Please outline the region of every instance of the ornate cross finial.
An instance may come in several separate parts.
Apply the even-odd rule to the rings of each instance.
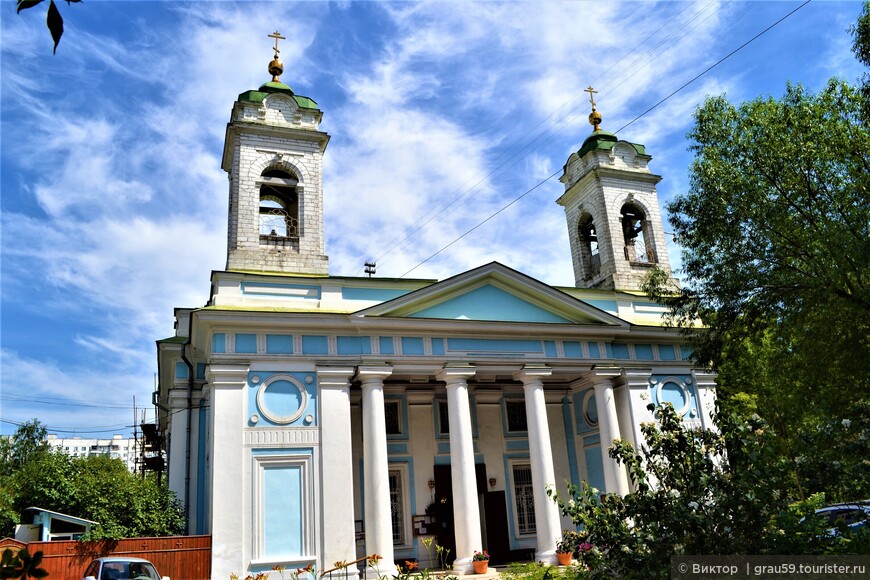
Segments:
[[[598,91],[594,90],[591,85],[586,89],[584,89],[584,92],[588,92],[590,95],[589,99],[592,107],[592,111],[588,118],[589,122],[594,128],[594,132],[601,131],[600,126],[602,119],[602,115],[596,109],[596,105],[594,99],[594,94],[598,94]]]
[[[268,69],[269,72],[272,76],[272,82],[280,82],[279,78],[283,71],[283,64],[278,57],[279,53],[278,42],[279,39],[286,39],[285,37],[281,36],[279,32],[276,31],[266,37],[275,38],[274,57],[270,63]]]
[[[283,40],[287,38],[281,36],[279,32],[275,30],[275,32],[266,36],[275,39],[275,47],[274,45],[275,58],[278,58],[279,51],[278,44],[279,39]]]
[[[596,106],[594,100],[594,94],[598,94],[598,91],[593,89],[594,88],[590,85],[587,89],[584,89],[584,92],[588,92],[590,95],[589,99],[592,107],[592,110],[595,111],[596,110]],[[276,44],[277,46],[277,42],[276,40]]]

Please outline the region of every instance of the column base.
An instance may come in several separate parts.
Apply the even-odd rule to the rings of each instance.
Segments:
[[[557,559],[555,549],[543,551],[535,551],[535,561],[553,565],[557,564]]]
[[[473,575],[474,571],[472,563],[472,558],[469,557],[467,558],[458,559],[453,562],[453,573],[458,576],[467,575]]]
[[[390,579],[399,576],[400,572],[393,562],[386,563],[385,560],[381,560],[376,567],[367,566],[361,577],[365,580],[379,580],[385,578]]]

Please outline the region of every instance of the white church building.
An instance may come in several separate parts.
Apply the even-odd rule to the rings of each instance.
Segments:
[[[189,512],[189,534],[212,534],[212,578],[267,572],[279,564],[293,570],[314,564],[319,571],[375,552],[383,557],[379,570],[389,576],[394,562],[419,561],[422,567],[434,565],[422,541],[428,537],[447,549],[457,574],[470,574],[473,551],[487,549],[495,564],[519,558],[553,562],[556,542],[572,522],[562,518],[545,490],[586,481],[605,492],[629,492],[628,477],[606,452],[613,439],[639,440],[641,423],[655,420],[646,405],[671,401],[687,422],[710,427],[714,393],[713,374],[694,367],[679,331],[663,326],[664,309],[643,295],[640,284],[652,266],[670,270],[655,185],[662,179],[650,171],[646,149],[598,129],[601,117],[592,107],[594,131],[564,165],[564,194],[556,202],[565,208],[576,287],[552,287],[496,261],[442,280],[330,276],[324,242],[322,168],[329,135],[320,130],[322,114],[316,103],[278,80],[282,68],[276,52],[271,81],[238,96],[227,127],[222,166],[229,176],[229,220],[226,270],[213,272],[206,305],[175,310],[175,336],[158,341],[160,425],[167,438],[169,483]]]

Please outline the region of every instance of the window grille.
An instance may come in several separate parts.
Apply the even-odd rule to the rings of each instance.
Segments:
[[[513,478],[516,509],[516,518],[518,529],[520,535],[534,534],[536,531],[536,526],[532,480],[531,470],[530,465],[515,465],[513,468]]]
[[[402,480],[402,474],[401,470],[391,470],[389,473],[389,479],[391,510],[391,517],[393,541],[394,545],[405,545],[404,502]]]
[[[525,402],[521,400],[515,401],[506,401],[505,406],[507,418],[507,426],[509,432],[528,432]]]

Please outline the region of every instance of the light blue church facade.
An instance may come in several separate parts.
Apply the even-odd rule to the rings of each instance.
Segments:
[[[374,552],[383,556],[381,573],[390,573],[393,561],[418,560],[425,566],[430,555],[422,541],[428,537],[448,548],[457,573],[470,573],[472,552],[487,548],[496,563],[522,557],[554,562],[555,543],[570,522],[562,519],[545,489],[585,481],[606,492],[629,492],[627,474],[606,455],[612,439],[639,440],[641,423],[654,420],[646,405],[670,401],[689,423],[710,427],[715,377],[693,365],[679,332],[662,324],[663,309],[638,291],[650,267],[669,268],[650,159],[643,146],[622,141],[597,128],[564,166],[564,194],[556,201],[565,208],[576,286],[555,288],[494,261],[444,280],[330,276],[323,242],[322,159],[329,137],[319,129],[322,114],[313,100],[298,95],[278,80],[278,59],[272,62],[273,81],[238,96],[229,121],[222,165],[230,177],[227,268],[213,273],[206,306],[175,309],[176,335],[158,342],[160,426],[167,439],[169,484],[188,509],[190,533],[213,535],[212,578],[268,571],[279,564],[294,569],[314,564],[320,571]]]

